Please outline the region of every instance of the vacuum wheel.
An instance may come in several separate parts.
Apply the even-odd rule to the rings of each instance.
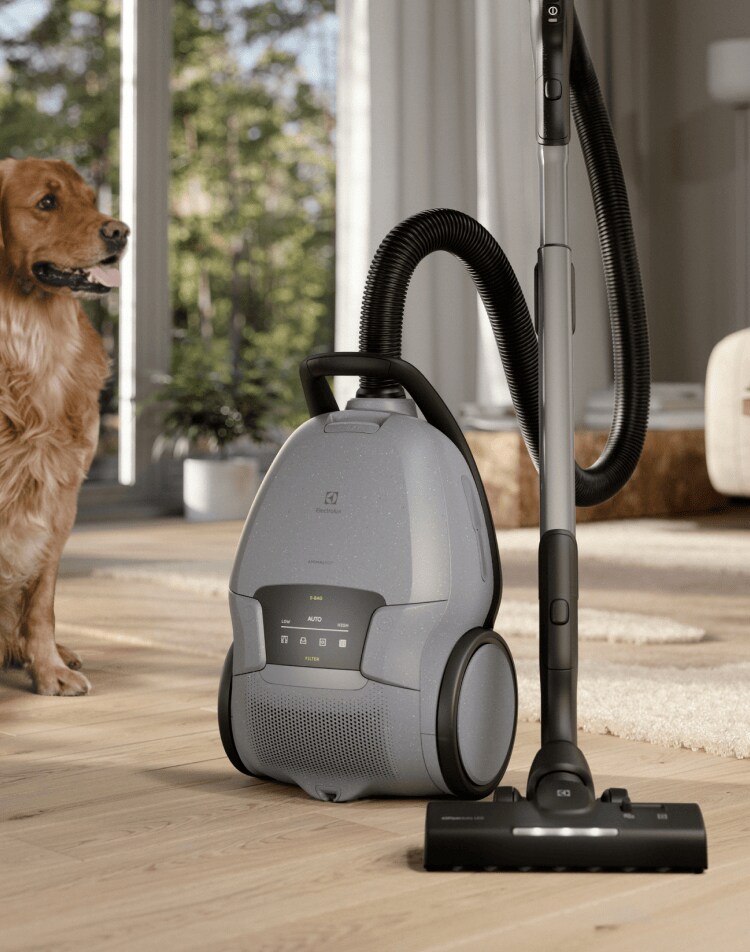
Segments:
[[[512,753],[517,721],[517,681],[511,654],[504,640],[493,630],[475,628],[463,635],[455,645],[446,665],[438,699],[436,738],[440,768],[451,793],[461,798],[480,799],[493,791],[502,777]]]
[[[233,644],[228,652],[224,663],[220,681],[218,699],[218,719],[220,736],[226,755],[237,770],[247,775],[253,776],[242,761],[238,753],[233,736],[231,718],[232,679],[233,669]]]

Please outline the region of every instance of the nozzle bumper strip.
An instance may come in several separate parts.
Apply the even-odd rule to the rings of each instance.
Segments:
[[[541,809],[527,799],[513,802],[432,802],[427,807],[424,865],[427,870],[541,870],[702,872],[707,866],[706,833],[700,808],[695,804],[640,804],[627,801],[622,803],[595,801],[592,806],[579,812],[560,812]]]

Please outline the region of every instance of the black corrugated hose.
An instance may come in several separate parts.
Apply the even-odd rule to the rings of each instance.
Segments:
[[[594,203],[605,280],[613,345],[615,408],[610,436],[599,460],[587,470],[576,465],[576,505],[593,506],[613,496],[630,478],[641,454],[648,423],[650,388],[650,355],[645,306],[625,184],[609,118],[577,17],[571,61],[572,111],[585,160]],[[493,237],[473,218],[452,209],[434,209],[412,216],[391,231],[378,248],[367,278],[360,323],[360,351],[400,358],[404,305],[409,282],[419,262],[432,252],[444,249],[464,261],[470,271],[491,322],[521,430],[531,456],[537,466],[539,457],[538,384],[538,344],[529,310],[509,261]],[[404,396],[397,382],[361,378],[358,396]]]

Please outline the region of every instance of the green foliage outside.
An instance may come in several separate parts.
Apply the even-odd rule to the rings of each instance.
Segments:
[[[321,19],[333,11],[334,0],[269,0],[252,4],[238,0],[173,0],[170,275],[175,340],[172,382],[161,391],[168,400],[166,433],[210,436],[220,447],[239,432],[258,438],[269,425],[294,426],[305,414],[295,368],[305,354],[329,347],[333,338],[334,216],[333,106],[327,93],[303,79],[298,52],[315,38]],[[113,214],[117,214],[119,130],[119,0],[50,0],[43,18],[31,29],[4,17],[4,8],[14,11],[10,0],[0,0],[0,50],[6,62],[0,81],[0,157],[47,156],[70,160],[100,193],[100,207],[106,210],[108,191],[113,195]],[[88,312],[116,357],[116,317],[104,302],[87,302]],[[107,400],[114,404],[114,383]]]
[[[238,438],[249,437],[252,441],[261,442],[267,435],[267,425],[280,394],[268,381],[267,368],[260,361],[241,367],[242,373],[235,376],[222,358],[220,342],[213,342],[200,346],[189,345],[180,347],[179,363],[156,398],[166,399],[168,405],[163,420],[163,431],[154,449],[157,456],[169,449],[176,455],[181,456],[195,450],[217,450],[224,456],[227,447]]]

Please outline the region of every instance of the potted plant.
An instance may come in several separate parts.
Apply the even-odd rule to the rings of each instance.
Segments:
[[[193,521],[212,521],[244,518],[256,493],[260,478],[258,460],[251,456],[232,453],[238,442],[255,444],[267,437],[270,415],[270,394],[262,379],[262,369],[245,360],[235,362],[226,359],[218,346],[201,341],[185,340],[175,347],[173,373],[161,379],[162,385],[152,398],[164,406],[162,431],[153,448],[157,457],[169,449],[177,456],[183,457],[183,497],[186,519]]]

